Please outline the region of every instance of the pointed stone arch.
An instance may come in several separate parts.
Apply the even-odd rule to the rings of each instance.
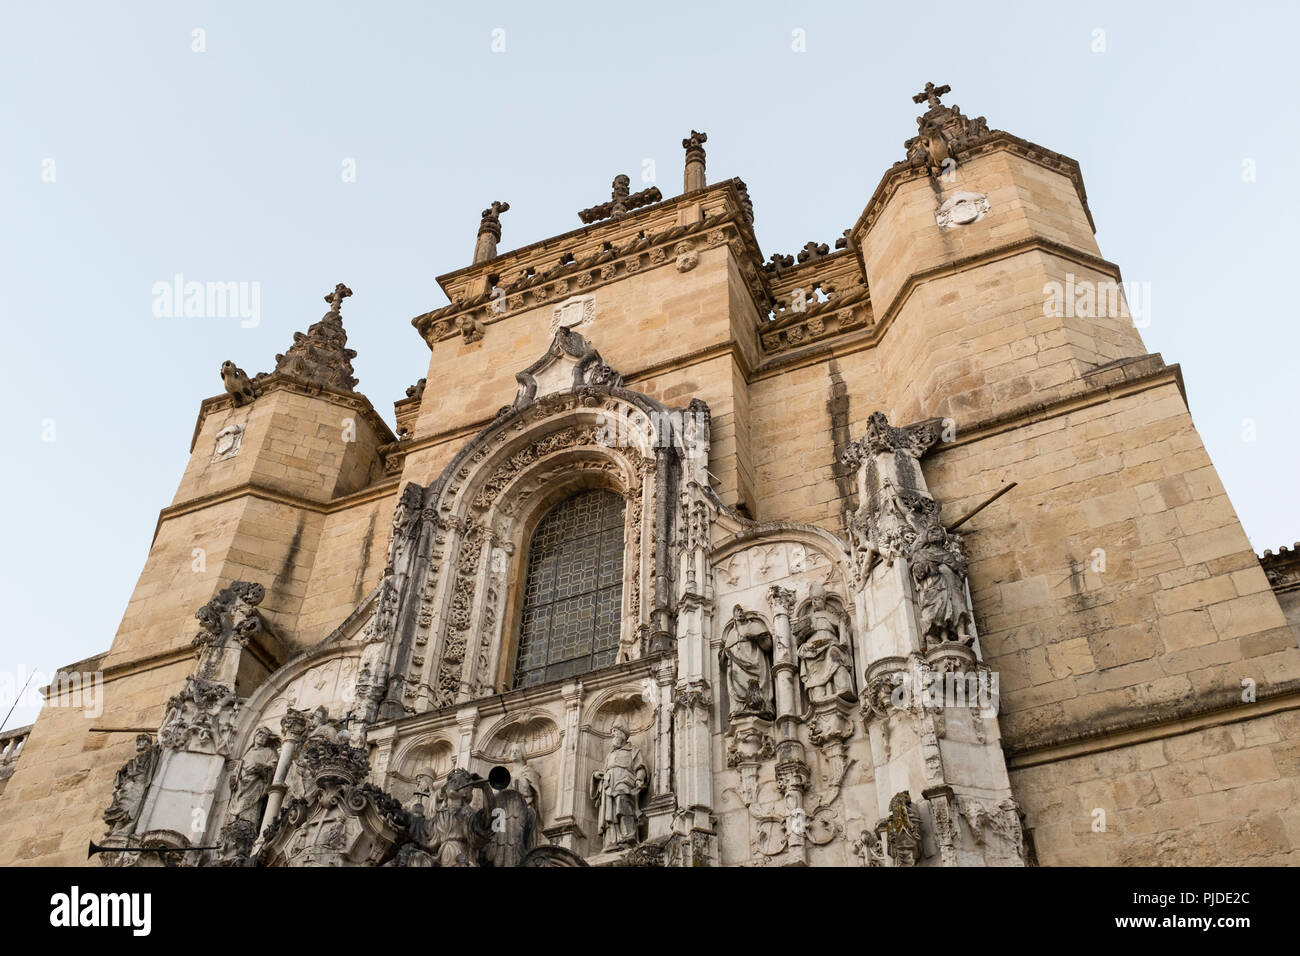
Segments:
[[[577,490],[599,486],[617,492],[625,501],[624,574],[619,661],[670,649],[673,630],[673,539],[678,527],[678,490],[683,474],[701,470],[689,457],[708,459],[708,411],[701,401],[686,409],[673,409],[621,385],[621,379],[578,334],[561,328],[550,352],[521,375],[518,399],[464,446],[427,490],[409,486],[402,492],[389,560],[373,633],[386,641],[384,701],[374,709],[382,720],[488,697],[510,688],[520,605],[513,586],[525,572],[529,535],[552,504]]]

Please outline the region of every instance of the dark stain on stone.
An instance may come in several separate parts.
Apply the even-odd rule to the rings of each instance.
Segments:
[[[832,450],[833,459],[831,469],[841,504],[842,529],[847,533],[849,512],[852,508],[855,488],[853,469],[841,460],[842,452],[852,440],[850,432],[850,401],[847,386],[840,372],[837,360],[831,359],[828,364],[828,372],[830,379],[830,394],[827,404],[831,424]]]
[[[272,590],[278,594],[282,594],[285,588],[291,580],[292,572],[301,550],[301,541],[303,530],[304,519],[300,516],[286,556],[272,584]]]
[[[369,565],[373,542],[377,508],[370,513],[367,529],[364,536],[358,571],[354,585],[354,592],[353,601],[358,602],[364,597],[363,587]]]

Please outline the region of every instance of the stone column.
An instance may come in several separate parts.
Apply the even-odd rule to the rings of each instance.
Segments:
[[[702,144],[707,141],[707,133],[692,131],[690,137],[683,139],[682,144],[686,151],[684,177],[684,193],[688,193],[706,188],[705,151]]]
[[[794,641],[790,621],[797,596],[793,590],[774,585],[767,591],[767,600],[773,616],[773,677],[776,702],[776,774],[778,787],[785,800],[788,853],[798,862],[806,859],[805,833],[806,819],[803,802],[810,778],[803,744],[797,739],[798,713],[798,669],[794,655]]]
[[[268,790],[268,802],[259,830],[259,834],[277,818],[282,806],[285,793],[288,787],[287,780],[297,748],[302,741],[307,727],[307,718],[305,713],[291,709],[281,720],[282,742],[279,758],[272,782]]]
[[[477,235],[473,261],[473,265],[488,261],[496,257],[497,253],[497,245],[502,233],[499,215],[509,210],[509,204],[494,200],[490,207],[483,211],[480,225]]]
[[[473,741],[479,713],[477,705],[472,704],[457,709],[456,720],[459,732],[459,737],[455,767],[468,770],[469,766]]]
[[[794,643],[789,615],[793,612],[796,596],[793,590],[774,585],[767,591],[767,600],[773,616],[773,672],[778,742],[794,739],[798,716],[798,667],[794,658]]]
[[[579,680],[564,684],[562,692],[565,708],[562,733],[562,745],[558,777],[559,791],[556,800],[554,824],[544,830],[544,834],[553,843],[581,853],[580,841],[585,837],[577,822],[578,775],[580,760],[580,723],[582,707],[583,685]]]

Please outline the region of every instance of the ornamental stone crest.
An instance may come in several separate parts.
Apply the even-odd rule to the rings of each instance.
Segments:
[[[622,387],[622,376],[603,361],[599,353],[582,335],[563,325],[558,325],[551,346],[543,357],[515,376],[520,387],[512,407],[518,409],[552,393],[589,386]]]
[[[954,228],[978,222],[990,211],[990,204],[986,196],[980,193],[968,192],[957,192],[942,203],[936,213],[936,222],[940,227]]]
[[[214,449],[211,462],[214,463],[230,459],[238,455],[246,427],[242,424],[228,425],[219,431],[214,442]]]

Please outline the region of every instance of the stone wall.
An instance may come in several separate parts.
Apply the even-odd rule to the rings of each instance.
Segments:
[[[1026,815],[1042,865],[1202,866],[1263,866],[1296,865],[1300,858],[1300,711],[1293,709],[1249,717],[1259,709],[1244,709],[1242,717],[1135,744],[1011,769],[1013,785]]]

